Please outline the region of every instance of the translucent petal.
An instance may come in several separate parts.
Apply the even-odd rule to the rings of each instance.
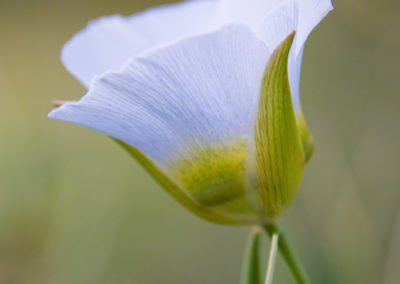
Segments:
[[[215,32],[186,39],[150,52],[131,60],[118,72],[109,72],[94,79],[88,93],[78,103],[68,103],[50,113],[50,117],[80,124],[107,134],[133,146],[164,166],[191,145],[199,145],[229,141],[248,135],[253,123],[263,73],[270,54],[269,49],[244,25],[228,25]]]
[[[149,49],[164,43],[174,41],[192,35],[205,32],[211,28],[210,24],[216,10],[217,1],[188,1],[178,4],[172,4],[150,9],[144,12],[129,17],[125,17],[118,15],[103,17],[95,21],[91,21],[87,27],[75,35],[64,47],[62,53],[62,60],[68,70],[74,75],[87,87],[88,87],[92,78],[108,70],[118,70],[127,59]]]

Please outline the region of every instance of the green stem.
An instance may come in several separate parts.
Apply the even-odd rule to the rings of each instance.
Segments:
[[[286,236],[286,235],[282,229],[278,227],[277,223],[271,223],[263,226],[264,230],[272,237],[274,234],[278,234],[280,238],[278,247],[281,254],[285,260],[292,273],[298,284],[311,284],[308,277],[299,259],[295,253],[294,250]]]

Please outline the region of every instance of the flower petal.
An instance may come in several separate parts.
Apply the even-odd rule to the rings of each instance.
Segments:
[[[275,10],[285,6],[295,4],[298,11],[298,21],[296,18],[296,26],[297,34],[295,42],[296,48],[296,55],[299,53],[307,37],[312,30],[320,21],[333,7],[330,0],[221,0],[219,4],[217,21],[221,23],[236,22],[247,24],[257,32],[259,32],[269,27],[265,25],[268,19]],[[274,27],[275,33],[280,33],[282,37],[281,40],[288,34],[285,30],[285,25],[281,27],[277,26]],[[261,36],[270,47],[269,37],[260,33]],[[280,41],[271,48],[275,48],[279,45]]]
[[[259,219],[246,197],[244,178],[246,140],[250,139],[261,85],[260,84],[270,52],[266,45],[245,25],[229,25],[211,33],[193,37],[156,49],[132,59],[118,72],[108,72],[93,80],[87,94],[78,103],[67,103],[51,112],[50,117],[80,124],[107,134],[132,146],[154,163],[180,188],[185,190],[184,196],[190,196],[197,204],[244,222],[255,222]]]
[[[135,147],[154,160],[164,166],[193,144],[201,145],[209,143],[234,140],[238,137],[248,135],[254,120],[263,73],[270,54],[269,49],[244,25],[228,25],[215,32],[186,39],[142,55],[129,61],[120,72],[109,72],[93,80],[88,93],[78,103],[68,103],[52,111],[49,117],[69,121],[89,127],[121,140]]]
[[[187,1],[183,3],[167,5],[150,9],[144,12],[129,17],[125,17],[118,15],[103,17],[95,21],[91,21],[87,27],[75,35],[63,48],[61,57],[63,62],[68,70],[75,76],[88,88],[91,80],[95,75],[99,75],[108,70],[118,70],[129,57],[138,55],[142,52],[166,42],[174,41],[187,36],[207,31],[209,28],[208,24],[216,11],[217,1]]]
[[[333,6],[331,0],[297,0],[299,12],[298,26],[297,30],[296,47],[296,55],[299,54],[307,38],[310,33],[315,27],[327,14],[327,13],[333,9]]]
[[[221,23],[226,22],[239,22],[247,25],[253,29],[258,35],[271,49],[275,49],[286,37],[291,31],[296,30],[296,37],[289,58],[289,77],[293,102],[296,111],[300,111],[299,92],[300,71],[304,44],[308,36],[312,30],[319,22],[333,7],[330,0],[230,0],[221,0],[219,7],[219,20]]]

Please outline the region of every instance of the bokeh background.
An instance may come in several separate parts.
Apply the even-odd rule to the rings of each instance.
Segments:
[[[242,255],[249,228],[220,226],[206,222],[187,212],[160,188],[135,161],[106,136],[76,125],[51,120],[46,117],[52,99],[77,99],[86,91],[62,66],[59,56],[62,45],[92,18],[117,13],[127,15],[168,1],[118,0],[0,0],[0,283],[239,283]],[[314,31],[306,45],[301,83],[302,102],[305,114],[316,140],[316,152],[308,167],[299,193],[293,205],[282,217],[282,222],[305,264],[314,283],[400,283],[400,127],[400,16],[400,2],[395,0],[335,0],[335,9]],[[279,259],[275,283],[294,283],[284,262]],[[267,253],[268,238],[264,239]]]

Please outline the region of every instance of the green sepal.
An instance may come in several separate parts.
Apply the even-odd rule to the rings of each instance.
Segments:
[[[288,57],[295,33],[293,31],[280,45],[273,53],[267,66],[263,78],[255,127],[256,168],[258,176],[258,180],[257,193],[260,198],[262,214],[271,219],[276,219],[284,209],[288,207],[294,198],[300,184],[305,164],[305,158],[299,130],[297,124],[295,111],[293,106],[288,75]]]
[[[222,224],[233,225],[247,224],[246,221],[226,215],[203,206],[192,198],[170,178],[168,177],[166,173],[155,164],[156,163],[139,150],[120,140],[110,137],[110,138],[116,142],[132,156],[164,189],[186,208],[193,213],[209,221]]]
[[[301,111],[297,111],[296,118],[298,128],[302,144],[304,154],[304,158],[306,163],[309,161],[313,154],[315,149],[314,139],[310,131],[309,130],[302,112]]]
[[[260,265],[259,261],[260,239],[260,230],[257,226],[251,230],[247,243],[245,251],[244,260],[242,270],[241,280],[241,284],[261,284]]]

